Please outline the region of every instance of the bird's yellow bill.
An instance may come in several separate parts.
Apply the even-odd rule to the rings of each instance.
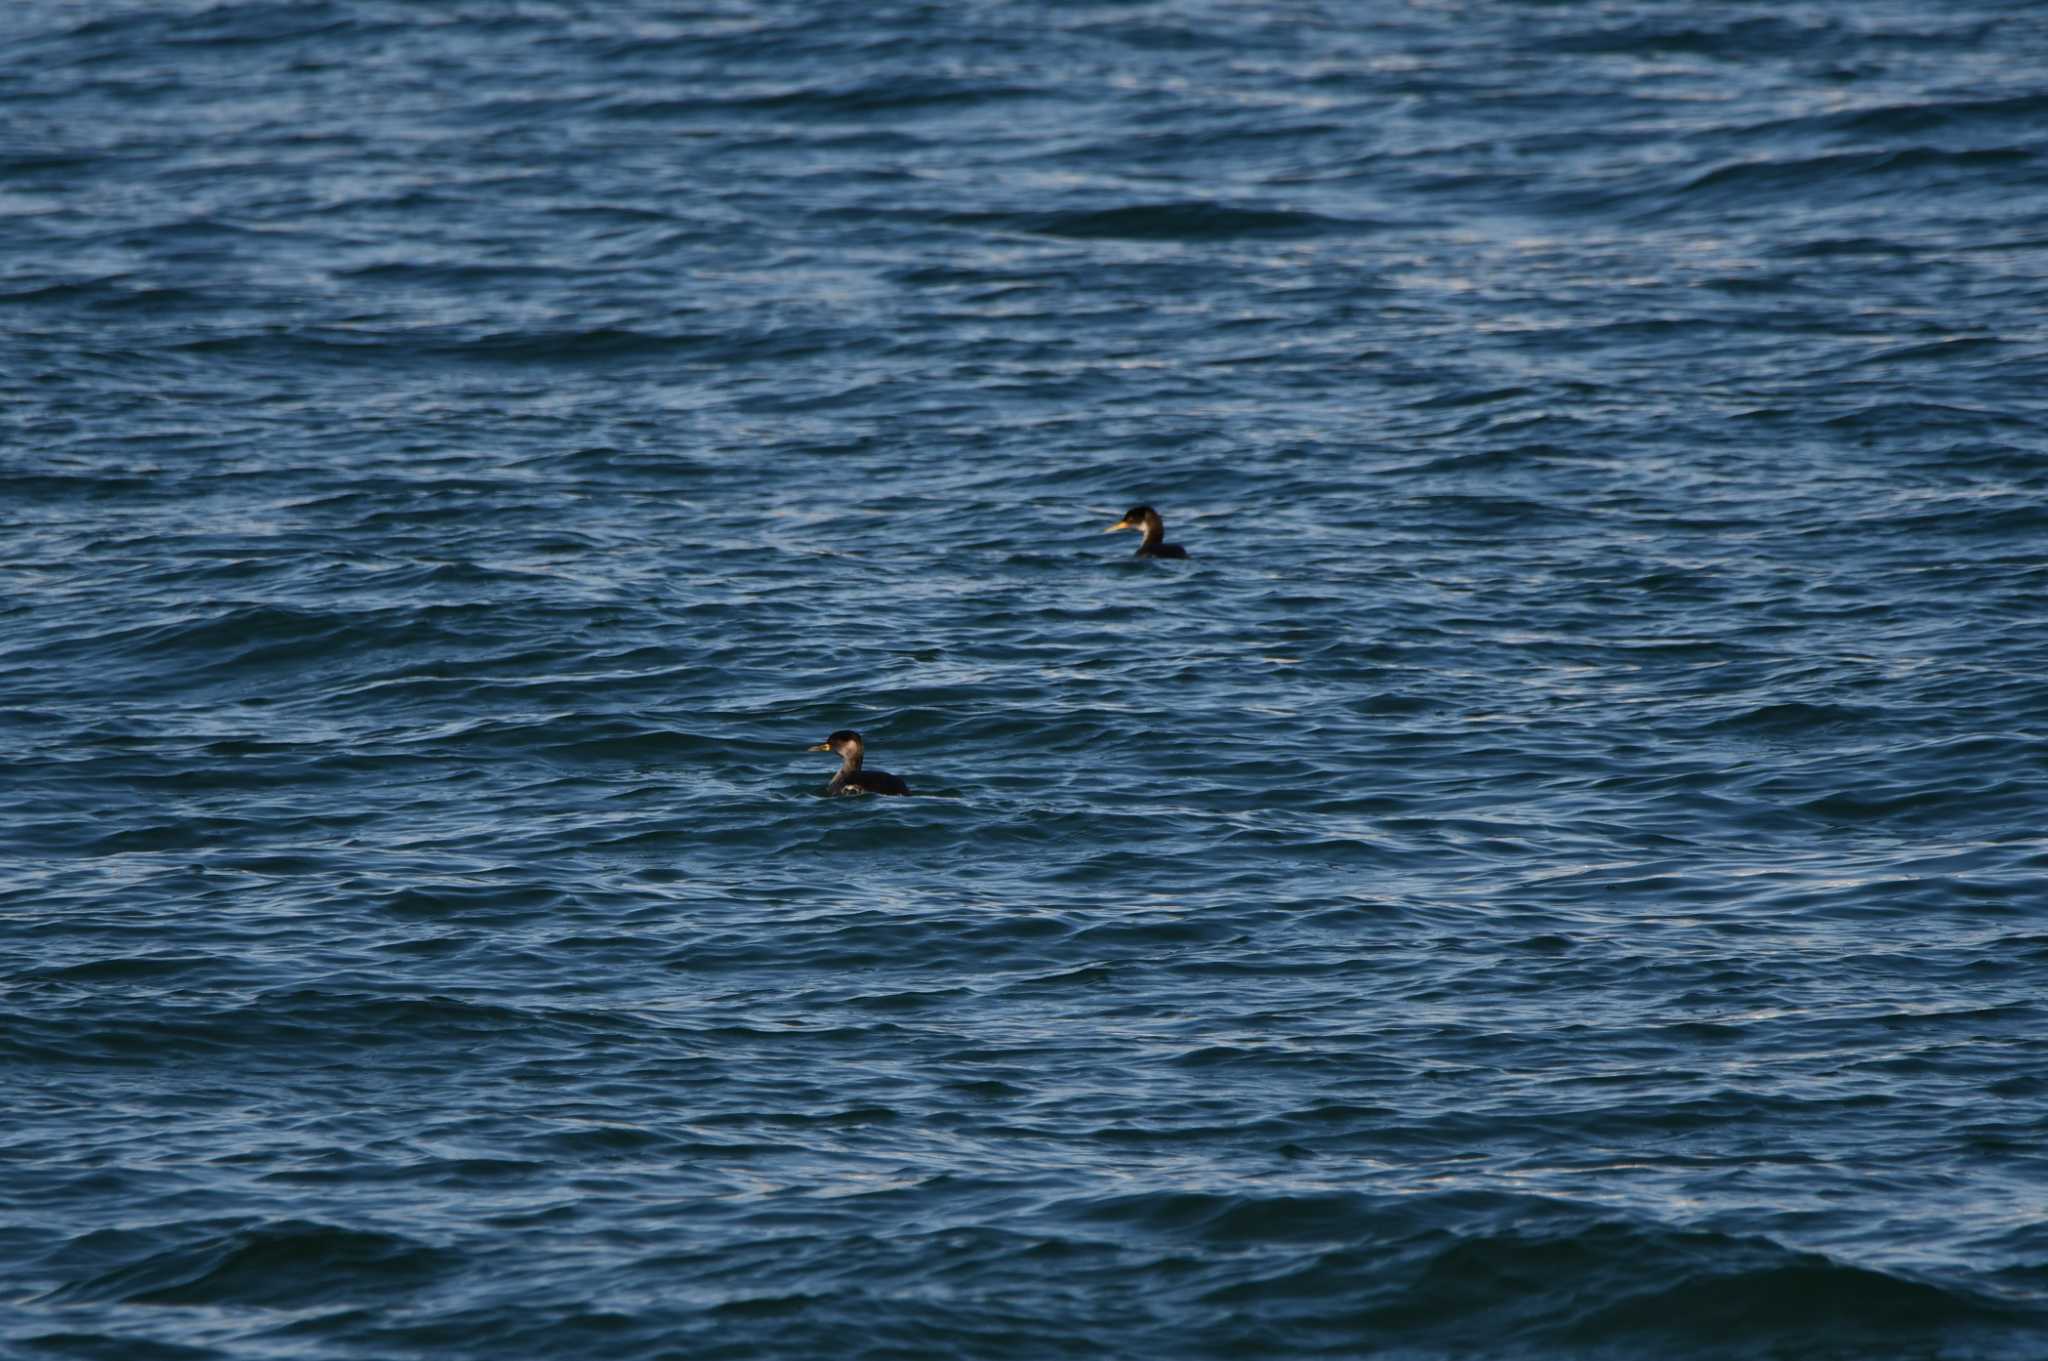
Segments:
[[[1120,521],[1107,527],[1103,532],[1111,532],[1136,527],[1121,519]]]

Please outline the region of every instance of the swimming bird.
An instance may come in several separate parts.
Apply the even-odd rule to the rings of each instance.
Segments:
[[[827,787],[826,793],[831,795],[869,793],[888,795],[909,795],[911,791],[905,781],[896,775],[876,769],[863,769],[864,741],[859,732],[850,730],[834,731],[824,742],[806,749],[810,751],[829,751],[841,757],[842,765]]]
[[[1120,521],[1108,527],[1104,532],[1112,532],[1128,529],[1143,529],[1143,539],[1135,555],[1142,557],[1184,559],[1189,556],[1182,546],[1163,542],[1163,520],[1151,506],[1141,505],[1129,509]]]

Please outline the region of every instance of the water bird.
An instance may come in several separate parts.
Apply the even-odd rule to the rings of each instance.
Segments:
[[[1181,545],[1164,543],[1163,522],[1157,511],[1146,504],[1129,509],[1119,521],[1106,528],[1105,533],[1129,529],[1143,529],[1143,538],[1135,556],[1184,560],[1189,555]]]
[[[842,765],[828,785],[826,793],[830,795],[868,793],[887,795],[909,795],[911,791],[904,779],[885,771],[863,767],[864,740],[859,732],[851,730],[834,731],[824,742],[806,749],[810,751],[829,751],[841,757]]]

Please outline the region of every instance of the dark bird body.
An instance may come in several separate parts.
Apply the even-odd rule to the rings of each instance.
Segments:
[[[904,779],[885,771],[864,767],[864,740],[857,731],[841,730],[833,733],[824,742],[806,749],[812,751],[829,751],[841,757],[842,765],[827,787],[826,793],[830,795],[870,793],[884,795],[909,795],[911,791]]]
[[[1165,543],[1162,519],[1153,507],[1142,505],[1128,510],[1120,521],[1108,527],[1104,532],[1111,532],[1128,529],[1141,529],[1144,537],[1134,556],[1183,560],[1189,556],[1181,545]]]

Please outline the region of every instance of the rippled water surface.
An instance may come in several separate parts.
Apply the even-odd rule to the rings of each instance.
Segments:
[[[1519,1357],[2037,1358],[2048,1353],[2048,92],[2048,10],[1994,4],[1470,4],[26,3],[0,17],[0,1351],[26,1358]],[[803,749],[849,726],[917,797],[822,799],[832,760]],[[1158,505],[1187,562],[1142,561],[1101,529],[1137,501]]]

